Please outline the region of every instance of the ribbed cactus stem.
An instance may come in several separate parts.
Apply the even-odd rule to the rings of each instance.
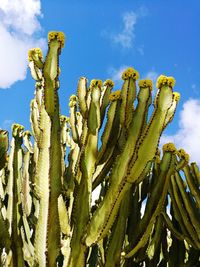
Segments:
[[[12,213],[11,232],[11,238],[12,242],[11,247],[13,255],[12,259],[13,263],[16,267],[24,266],[25,263],[24,260],[22,248],[23,243],[22,242],[22,238],[20,234],[20,226],[21,228],[20,221],[20,217],[22,217],[22,208],[21,198],[22,174],[21,172],[22,168],[22,150],[21,146],[23,141],[22,136],[22,132],[24,129],[24,127],[18,124],[14,124],[12,127],[12,133],[14,140],[13,145],[14,143],[14,152],[12,166],[13,164],[13,209]]]

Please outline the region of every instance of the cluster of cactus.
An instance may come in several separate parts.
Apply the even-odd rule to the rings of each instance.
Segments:
[[[198,167],[195,163],[189,164],[189,157],[183,149],[177,150],[172,143],[164,144],[162,154],[158,147],[162,132],[173,118],[180,95],[172,90],[176,81],[171,77],[161,75],[157,81],[158,90],[152,106],[152,80],[140,80],[136,86],[139,73],[131,67],[122,73],[123,84],[121,90],[110,92],[115,84],[110,80],[92,80],[88,86],[86,78],[82,77],[78,82],[77,95],[71,95],[69,104],[70,117],[60,115],[58,92],[59,86],[59,56],[64,45],[64,34],[60,32],[50,32],[48,36],[48,50],[45,61],[39,48],[29,50],[29,65],[32,76],[35,81],[35,97],[31,102],[31,131],[25,131],[23,126],[15,123],[12,127],[12,138],[9,150],[8,132],[0,129],[0,266],[12,266],[16,267],[31,266],[67,266],[71,267],[98,266],[112,267],[117,266],[197,266],[200,255],[200,196],[199,192],[200,174]],[[92,197],[99,187],[99,196],[92,202]]]

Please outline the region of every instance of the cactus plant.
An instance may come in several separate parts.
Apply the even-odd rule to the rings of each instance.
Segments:
[[[25,131],[23,126],[15,123],[12,127],[12,139],[9,151],[8,148],[8,133],[0,129],[0,251],[1,257],[0,266],[67,266],[71,267],[98,266],[168,266],[196,266],[200,256],[200,235],[199,220],[200,194],[199,196],[200,173],[196,163],[189,164],[189,155],[182,149],[177,150],[173,143],[164,144],[162,157],[159,148],[159,141],[163,131],[172,120],[180,97],[179,93],[172,91],[175,84],[175,78],[162,75],[157,80],[158,91],[153,102],[153,113],[149,108],[152,104],[152,95],[153,85],[151,80],[141,80],[137,83],[140,74],[131,66],[122,73],[123,85],[121,90],[113,91],[114,83],[110,80],[103,81],[96,79],[91,81],[89,87],[86,77],[81,77],[78,82],[77,94],[70,97],[69,105],[70,113],[69,117],[60,114],[58,91],[59,87],[59,56],[64,46],[65,35],[60,32],[50,32],[48,36],[48,51],[44,61],[40,48],[31,49],[28,55],[30,71],[35,83],[35,96],[30,105],[30,113],[31,131]],[[94,203],[92,198],[97,187],[99,188],[99,195]]]

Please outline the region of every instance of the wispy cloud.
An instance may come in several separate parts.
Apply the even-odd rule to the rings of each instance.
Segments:
[[[115,43],[120,45],[124,48],[131,48],[133,44],[133,41],[135,37],[135,32],[134,34],[135,27],[137,20],[137,16],[135,12],[128,12],[124,14],[123,14],[122,18],[123,24],[122,29],[119,33],[113,34],[111,34],[111,40]]]
[[[122,23],[121,21],[121,26],[119,30],[115,32],[113,31],[104,30],[102,33],[103,36],[111,40],[112,44],[116,44],[122,47],[123,48],[132,48],[134,44],[135,36],[135,28],[139,18],[146,16],[148,12],[146,8],[145,7],[141,7],[136,11],[131,11],[123,13],[121,17]],[[144,53],[144,47],[145,46],[141,45],[138,47],[138,51],[142,56]]]
[[[25,79],[26,75],[27,63],[27,53],[30,48],[39,46],[39,47],[43,48],[45,43],[44,39],[35,37],[35,33],[41,30],[41,26],[38,19],[42,15],[41,10],[41,5],[40,0],[11,0],[13,1],[5,0],[0,1],[0,34],[1,38],[0,47],[0,58],[1,56],[0,71],[1,74],[0,79],[0,88],[8,88],[17,81]]]
[[[170,135],[164,134],[161,139],[161,145],[168,142],[174,142],[178,149],[179,148],[183,148],[187,151],[186,152],[190,154],[191,161],[196,161],[198,165],[199,163],[200,165],[200,159],[199,155],[200,147],[200,126],[199,121],[200,107],[200,99],[189,99],[189,100],[185,102],[181,111],[180,110],[179,119],[179,128],[177,132],[173,135]]]

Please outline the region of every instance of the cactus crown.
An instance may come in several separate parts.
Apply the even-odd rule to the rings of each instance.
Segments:
[[[140,77],[139,76],[138,70],[137,72],[134,68],[130,67],[126,69],[122,74],[122,78],[123,80],[127,80],[129,78],[134,78],[132,79],[136,80]]]
[[[173,94],[174,100],[178,102],[180,99],[180,93],[178,92],[173,92]]]
[[[48,33],[48,41],[50,42],[52,40],[57,39],[60,43],[61,48],[65,47],[64,46],[65,40],[65,36],[63,32],[58,32],[52,31]]]
[[[160,75],[157,80],[156,86],[159,90],[162,86],[167,85],[172,88],[173,88],[175,84],[175,80],[174,78],[170,76],[170,77],[162,75]]]
[[[189,154],[186,153],[184,149],[182,149],[178,150],[178,153],[177,153],[179,157],[183,159],[187,162],[189,162],[190,156],[189,158]]]
[[[114,83],[111,79],[107,79],[104,83],[103,85],[106,86],[114,87]]]
[[[92,79],[94,80],[91,80],[90,84],[90,88],[97,87],[99,87],[101,90],[102,84],[103,86],[102,80],[96,79]]]
[[[42,60],[43,59],[42,50],[39,48],[32,48],[34,49],[30,49],[28,52],[28,59],[29,63],[31,61],[33,61],[33,56],[35,56]]]
[[[168,143],[164,145],[163,146],[163,152],[171,152],[176,153],[177,151],[177,150],[174,144],[172,143]]]
[[[31,132],[28,130],[27,130],[23,132],[23,136],[28,136],[28,137],[32,136]]]
[[[12,133],[13,137],[16,137],[17,135],[21,135],[22,131],[24,130],[24,126],[23,126],[19,124],[13,124],[12,127]]]
[[[119,90],[112,92],[109,96],[109,100],[111,101],[115,101],[121,98],[121,90]]]
[[[69,117],[62,115],[60,117],[60,121],[63,122],[69,122],[70,118],[69,120]]]
[[[77,96],[73,94],[73,95],[70,96],[70,101],[77,101]]]
[[[140,80],[138,83],[138,86],[141,88],[149,88],[151,91],[153,89],[153,85],[152,80],[148,79],[142,79],[144,80]]]

